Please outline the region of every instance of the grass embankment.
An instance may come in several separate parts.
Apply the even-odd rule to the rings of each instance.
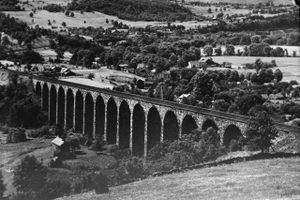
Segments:
[[[248,199],[300,199],[300,175],[299,171],[300,167],[300,158],[287,158],[283,159],[272,159],[252,161],[195,170],[146,179],[145,180],[111,188],[109,194],[101,195],[97,195],[93,192],[75,195],[67,197],[59,198],[59,200],[80,200],[87,199],[92,200],[121,199],[125,200],[128,199],[132,200],[137,199],[186,199],[229,199],[233,200]]]
[[[42,139],[36,139],[25,142],[10,144],[1,144],[0,147],[0,171],[2,171],[4,178],[4,182],[6,185],[6,190],[7,188],[6,194],[10,194],[14,192],[15,190],[13,186],[12,187],[13,175],[13,169],[20,164],[21,161],[25,156],[30,155],[34,156],[39,160],[43,160],[44,164],[48,162],[51,156],[53,156],[54,149],[52,145],[51,144],[51,139],[46,139],[40,138]]]

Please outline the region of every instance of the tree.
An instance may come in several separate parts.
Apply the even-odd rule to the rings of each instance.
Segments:
[[[246,131],[246,136],[245,140],[246,144],[250,146],[253,149],[259,149],[263,152],[267,151],[272,145],[272,140],[273,140],[277,137],[278,131],[274,125],[273,121],[268,113],[264,111],[260,112],[259,111],[256,115],[251,117],[248,123]]]
[[[214,93],[213,90],[213,80],[209,77],[208,73],[199,72],[192,78],[191,82],[192,82],[194,86],[194,90],[195,96],[197,100],[202,100],[206,97],[204,96],[212,97]]]
[[[226,45],[226,47],[225,54],[229,56],[235,55],[235,47],[232,45]]]
[[[62,26],[65,27],[66,27],[66,22],[62,22]]]
[[[75,16],[74,12],[71,12],[70,15],[70,17],[74,17]]]
[[[262,105],[264,102],[263,97],[262,99],[261,95],[255,94],[247,94],[238,99],[237,104],[239,108],[240,112],[240,114],[244,114],[243,115],[247,114],[251,107],[258,105]]]
[[[70,11],[68,10],[66,10],[65,15],[68,16],[70,15]]]
[[[5,187],[4,183],[3,182],[3,176],[1,170],[0,172],[0,199],[2,199],[4,193],[6,188]]]
[[[3,36],[5,37],[2,37],[2,42],[1,40],[2,45],[6,46],[10,44],[10,42],[7,36]]]
[[[38,53],[30,49],[23,53],[23,54],[21,58],[21,61],[19,61],[23,64],[35,64],[42,63],[44,60],[42,56]]]
[[[283,75],[280,69],[276,69],[274,73],[274,79],[278,80],[276,81],[279,82],[282,80],[283,76]]]
[[[20,192],[25,192],[32,191],[37,193],[41,192],[42,189],[46,183],[47,176],[47,169],[46,167],[42,165],[42,163],[38,161],[35,157],[31,156],[27,156],[21,161],[20,165],[17,166],[14,171],[14,177],[13,184],[19,193]]]
[[[31,11],[29,15],[32,19],[34,15]]]
[[[205,47],[204,45],[204,50],[203,50],[206,55],[207,56],[211,56],[213,52],[213,47],[210,45],[206,45]]]
[[[222,11],[221,13],[219,13],[217,14],[217,18],[223,18],[224,15]]]
[[[208,13],[212,13],[212,9],[210,8],[208,8]]]
[[[251,37],[251,43],[260,43],[261,41],[261,36],[259,35],[255,35]]]
[[[221,56],[222,55],[222,51],[220,47],[219,47],[215,49],[215,52],[216,56]]]

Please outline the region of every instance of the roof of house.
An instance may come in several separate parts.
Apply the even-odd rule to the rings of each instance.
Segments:
[[[56,138],[52,140],[52,144],[53,144],[57,146],[62,146],[64,143],[63,139],[57,136]]]

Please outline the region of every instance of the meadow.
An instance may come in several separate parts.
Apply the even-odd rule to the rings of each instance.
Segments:
[[[113,20],[121,22],[128,25],[132,27],[145,27],[149,25],[152,26],[167,26],[167,22],[149,21],[134,21],[122,20],[115,16],[108,15],[100,12],[84,12],[82,15],[80,12],[74,11],[75,17],[67,17],[64,13],[60,12],[57,13],[49,12],[45,10],[40,10],[35,13],[32,19],[29,15],[31,11],[22,11],[4,12],[18,19],[21,21],[26,22],[30,27],[34,27],[37,25],[44,28],[49,28],[53,30],[57,30],[57,31],[66,29],[62,26],[62,22],[66,23],[67,27],[90,27],[88,26],[95,27],[100,27],[107,28],[112,27],[112,23],[106,24],[106,18],[110,21]],[[179,25],[183,25],[187,28],[194,28],[200,26],[207,26],[208,22],[204,21],[200,22],[196,21],[191,21],[181,22],[177,21],[172,24]],[[50,19],[51,25],[47,24]]]
[[[198,2],[215,3],[229,3],[246,4],[252,4],[265,3],[268,1],[264,0],[254,0],[248,1],[236,0],[186,0],[186,2]],[[275,5],[279,5],[281,4],[285,5],[289,4],[293,4],[293,0],[271,0]]]
[[[257,59],[261,59],[264,62],[270,62],[273,60],[275,60],[279,69],[282,71],[283,75],[283,81],[298,80],[296,81],[300,82],[300,66],[299,68],[300,62],[300,57],[259,57],[239,56],[215,56],[214,55],[213,60],[218,63],[228,62],[232,63],[232,67],[238,71],[244,73],[251,72],[249,71],[253,72],[253,70],[239,69],[237,68],[244,64],[249,63],[254,63]]]
[[[280,199],[291,200],[300,198],[300,186],[299,182],[300,178],[299,170],[300,164],[300,158],[288,158],[284,159],[270,159],[231,164],[208,168],[194,170],[157,177],[150,178],[140,181],[124,185],[110,188],[110,194],[97,195],[93,192],[91,192],[60,198],[56,200],[82,200],[86,199],[93,200],[109,200],[107,199],[137,200],[141,199],[148,200],[157,199],[161,200],[168,199],[179,199],[183,200],[196,199],[209,199],[220,200],[228,199],[232,200],[275,199]]]

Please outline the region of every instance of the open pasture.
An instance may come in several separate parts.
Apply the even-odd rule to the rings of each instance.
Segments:
[[[240,0],[186,0],[186,3],[191,2],[198,2],[215,3],[230,3],[247,4],[252,4],[265,3],[268,1],[266,0],[253,0],[249,1],[251,0],[246,1]],[[285,5],[289,4],[293,4],[293,0],[271,0],[275,5],[279,5],[281,4]]]
[[[67,27],[100,27],[107,28],[112,27],[111,23],[107,24],[105,19],[112,20],[116,20],[132,27],[145,27],[149,25],[152,26],[167,26],[167,22],[149,21],[134,21],[122,20],[117,17],[109,15],[104,14],[99,12],[85,12],[82,14],[76,11],[74,12],[75,16],[73,17],[67,17],[64,13],[60,12],[57,13],[49,12],[45,10],[41,10],[36,12],[32,19],[29,15],[31,11],[4,12],[28,24],[29,26],[34,27],[38,25],[41,27],[56,30],[66,29],[62,26],[62,22],[65,22]],[[175,22],[172,24],[178,25],[182,25],[188,28],[194,28],[200,26],[205,26],[210,22],[187,21],[185,22]],[[48,24],[50,19],[51,25]]]
[[[273,60],[275,60],[279,69],[282,71],[283,75],[283,81],[287,81],[294,80],[300,82],[300,57],[258,57],[230,56],[216,56],[212,58],[214,59],[213,60],[218,63],[228,62],[232,63],[233,68],[242,73],[246,73],[254,70],[238,69],[236,68],[240,66],[247,63],[254,63],[257,59],[261,59],[264,62],[270,62]]]
[[[274,199],[296,200],[300,198],[300,187],[299,183],[300,177],[299,171],[300,163],[300,158],[291,158],[287,159],[275,159],[252,161],[201,169],[167,175],[160,177],[149,178],[144,180],[116,187],[110,188],[110,193],[102,195],[97,195],[93,192],[91,192],[59,198],[59,200],[107,200],[111,199],[134,200],[138,200],[142,199],[147,200],[157,199],[161,200],[174,199],[186,200],[195,199],[233,200]]]

